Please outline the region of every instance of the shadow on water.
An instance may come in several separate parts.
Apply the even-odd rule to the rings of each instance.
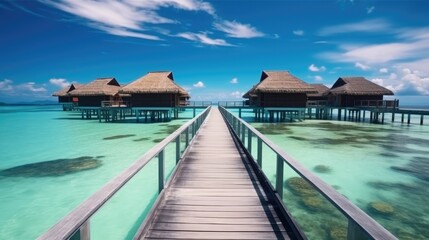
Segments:
[[[422,180],[429,181],[429,158],[425,157],[414,157],[412,160],[407,163],[407,165],[403,166],[392,166],[391,169],[401,172],[407,173]]]
[[[133,137],[137,135],[134,134],[126,134],[122,135],[116,135],[108,137],[103,138],[103,140],[110,140],[119,139]]]
[[[78,172],[97,168],[102,165],[102,161],[100,160],[103,156],[92,157],[90,156],[81,156],[83,157],[64,159],[58,159],[49,161],[27,164],[19,166],[6,169],[0,171],[0,176],[9,177],[52,177],[61,176]]]
[[[150,139],[149,137],[145,137],[141,138],[132,140],[135,142],[146,141]]]

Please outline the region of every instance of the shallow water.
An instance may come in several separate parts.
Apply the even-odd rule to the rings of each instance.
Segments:
[[[100,123],[96,120],[82,120],[78,112],[64,112],[60,110],[61,106],[0,106],[0,193],[0,239],[35,239],[102,186],[135,161],[158,142],[171,133],[192,117],[192,111],[179,114],[181,118],[167,123],[136,123],[132,121],[127,121],[123,123]],[[128,190],[124,190],[117,198],[127,199],[128,197],[140,200],[141,210],[132,212],[138,217],[144,216],[147,211],[144,207],[145,203],[153,202],[157,188],[157,177],[153,176],[155,166],[148,166],[148,170],[138,178],[145,184],[133,186],[131,182]],[[142,196],[131,190],[137,186],[147,190],[142,192]],[[119,209],[116,213],[108,212],[112,216],[121,216]],[[125,236],[118,233],[112,236],[122,238]]]
[[[398,123],[375,124],[338,121],[306,120],[301,122],[274,123],[252,123],[253,126],[306,167],[332,186],[380,223],[400,239],[426,239],[429,234],[429,171],[429,126],[414,124],[409,125]],[[347,221],[339,219],[340,213],[332,213],[327,204],[313,197],[299,195],[288,185],[286,180],[284,197],[288,200],[288,205],[291,212],[299,221],[311,239],[321,239],[323,235],[327,239],[341,239],[347,226]],[[266,169],[274,168],[275,163],[274,158],[263,163]],[[318,219],[320,223],[321,230],[307,224]],[[382,212],[374,210],[373,204],[384,207]],[[252,120],[249,114],[243,114],[243,119]],[[284,179],[296,176],[289,173]],[[274,174],[267,175],[274,181]]]

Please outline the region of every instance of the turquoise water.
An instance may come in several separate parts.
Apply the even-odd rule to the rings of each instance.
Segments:
[[[135,161],[148,150],[192,117],[192,111],[181,113],[180,119],[165,123],[137,123],[130,121],[119,123],[100,123],[96,120],[82,120],[78,112],[62,112],[59,106],[0,106],[0,193],[0,239],[33,239],[39,236],[93,193]],[[123,190],[95,216],[91,223],[93,229],[113,226],[125,214],[131,219],[142,219],[147,211],[144,207],[156,198],[157,185],[156,164],[149,164],[145,170]],[[114,205],[116,201],[131,198],[140,205],[140,209],[126,212]],[[109,235],[111,239],[125,238],[127,232],[117,230],[116,234]],[[123,225],[135,225],[134,220],[121,220]],[[93,231],[105,240],[102,231]],[[101,211],[105,208],[116,208],[116,211]],[[132,191],[138,188],[145,191]],[[110,217],[111,221],[106,220]]]
[[[306,120],[302,122],[274,123],[252,123],[253,126],[297,160],[375,219],[400,239],[426,239],[429,234],[429,170],[429,125],[392,123],[380,124],[362,123],[339,121]],[[285,169],[285,191],[284,196],[287,205],[311,239],[342,239],[347,228],[347,220],[339,217],[341,213],[333,213],[333,208],[329,208],[328,204],[311,195],[297,194],[290,182],[297,175]],[[275,157],[264,158],[263,169],[267,169],[268,177],[274,182]],[[374,210],[374,204],[379,204],[385,208],[380,211]],[[250,114],[243,114],[243,118],[251,120]],[[419,119],[414,122],[419,124]]]

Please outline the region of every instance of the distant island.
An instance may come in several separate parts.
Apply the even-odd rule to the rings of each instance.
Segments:
[[[16,106],[19,105],[23,106],[28,105],[57,105],[59,104],[55,101],[54,101],[44,100],[46,101],[41,101],[25,102],[20,102],[10,103],[0,102],[0,106],[12,105]]]

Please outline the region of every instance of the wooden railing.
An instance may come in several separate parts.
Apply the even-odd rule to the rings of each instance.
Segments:
[[[168,184],[170,179],[166,179],[165,169],[164,171],[165,148],[171,143],[175,144],[175,157],[176,165],[181,159],[181,140],[184,139],[185,149],[186,149],[196,134],[202,124],[205,120],[210,111],[211,107],[207,107],[204,111],[190,121],[186,123],[147,152],[128,168],[86,200],[41,236],[37,239],[44,240],[67,239],[74,239],[89,240],[91,233],[90,223],[91,217],[123,187],[150,162],[156,158],[158,159],[158,190],[161,195],[164,189]]]
[[[212,102],[210,101],[186,101],[185,104],[185,106],[194,107],[207,107],[212,105]]]
[[[399,106],[399,100],[395,99],[396,100],[363,100],[355,101],[354,105],[356,106],[354,107],[367,107],[386,108],[398,108]]]
[[[129,107],[129,102],[123,101],[102,101],[101,103],[101,107]]]
[[[218,104],[218,106],[229,107],[243,107],[248,106],[248,102],[246,101],[219,101]]]
[[[397,238],[359,208],[338,192],[332,187],[323,181],[304,167],[296,160],[289,155],[266,137],[246,122],[234,115],[223,107],[218,107],[233,131],[240,140],[250,156],[255,155],[256,159],[255,163],[259,166],[260,172],[264,173],[262,167],[264,159],[263,149],[269,149],[276,157],[276,178],[275,183],[271,185],[272,188],[280,202],[283,202],[284,176],[285,165],[308,182],[316,190],[334,207],[348,220],[347,237],[348,240],[357,239],[381,239],[385,240]]]

